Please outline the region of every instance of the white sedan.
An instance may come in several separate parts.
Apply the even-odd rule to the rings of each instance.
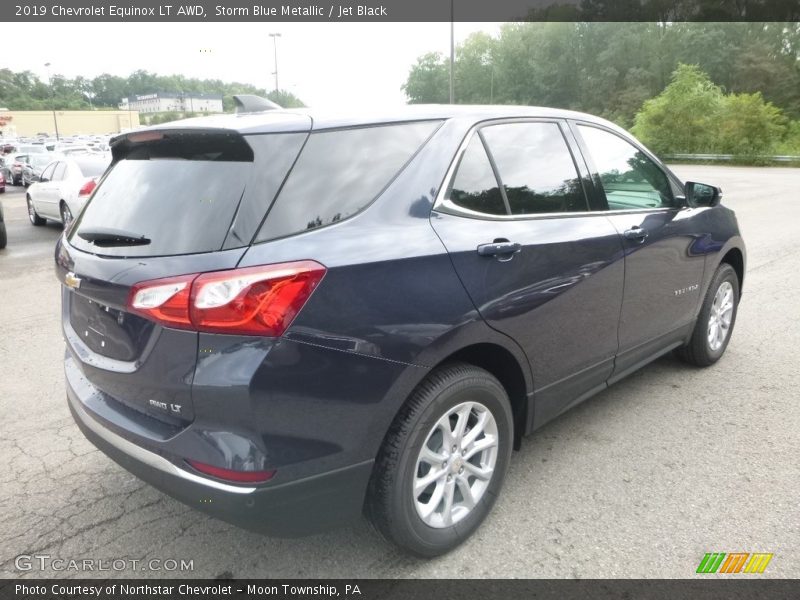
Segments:
[[[98,181],[109,165],[110,156],[91,156],[87,155],[53,161],[43,169],[39,181],[30,186],[27,191],[27,203],[29,218],[32,224],[36,226],[42,225],[49,219],[62,222],[66,227],[80,212],[96,186]]]

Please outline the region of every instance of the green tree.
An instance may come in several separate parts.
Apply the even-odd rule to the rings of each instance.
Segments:
[[[695,65],[681,65],[675,70],[671,82],[660,95],[645,102],[641,110],[636,116],[632,132],[656,153],[700,153],[713,151],[719,114],[723,106],[723,92]]]
[[[406,81],[401,88],[405,93],[411,103],[446,103],[449,99],[449,67],[443,56],[439,53],[434,52],[423,55],[412,68]]]
[[[734,154],[742,156],[754,156],[768,154],[775,148],[786,132],[787,120],[779,109],[764,100],[760,93],[748,94],[743,93],[726,96],[717,119],[717,133],[715,147],[717,152]]]

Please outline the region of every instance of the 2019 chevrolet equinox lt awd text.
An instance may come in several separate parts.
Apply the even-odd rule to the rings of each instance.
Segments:
[[[703,367],[719,360],[731,338],[745,270],[745,249],[733,211],[721,205],[717,187],[692,182],[684,184],[629,134],[607,121],[580,113],[545,108],[420,106],[370,116],[281,109],[191,119],[126,133],[113,140],[113,160],[87,204],[56,245],[55,259],[62,290],[68,404],[77,423],[94,444],[129,471],[179,500],[240,526],[277,535],[298,535],[340,524],[365,513],[384,536],[416,555],[433,556],[448,551],[468,537],[486,517],[500,491],[512,452],[523,436],[671,349],[690,363]]]

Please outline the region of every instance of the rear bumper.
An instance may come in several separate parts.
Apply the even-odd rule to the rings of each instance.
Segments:
[[[165,493],[208,514],[244,528],[277,536],[293,537],[305,535],[342,525],[359,517],[373,465],[371,460],[311,477],[284,483],[266,484],[256,487],[232,485],[198,475],[180,467],[163,456],[142,447],[116,433],[104,424],[85,407],[71,386],[67,385],[68,405],[76,422],[87,438],[99,449],[128,471]]]

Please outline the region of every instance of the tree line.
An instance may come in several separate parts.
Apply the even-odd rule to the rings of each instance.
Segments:
[[[648,101],[654,101],[678,76],[686,87],[689,72],[680,65],[694,65],[694,84],[713,87],[714,120],[704,122],[711,129],[720,118],[729,127],[738,111],[757,113],[767,129],[758,132],[756,143],[748,146],[746,153],[799,144],[800,122],[800,23],[576,23],[506,23],[495,36],[480,32],[472,35],[457,47],[454,69],[454,99],[456,103],[538,105],[578,110],[602,116],[630,129]],[[449,56],[430,52],[418,58],[402,87],[410,103],[445,103],[449,101]],[[637,130],[653,144],[673,152],[691,151],[672,140],[662,145],[653,119],[643,119]],[[690,121],[673,121],[670,126],[688,131]],[[661,108],[661,119],[671,114],[664,102],[649,109]],[[720,140],[706,140],[703,147],[720,149]],[[771,144],[763,144],[765,130]],[[669,99],[679,95],[674,86]],[[726,139],[734,140],[735,132]]]
[[[265,96],[287,108],[304,106],[301,100],[286,90],[268,91],[249,84],[235,82],[231,83],[215,79],[188,78],[181,75],[160,75],[143,70],[138,70],[125,77],[105,73],[94,78],[76,77],[72,79],[59,75],[53,75],[50,81],[42,80],[30,71],[17,72],[5,68],[0,70],[0,106],[13,110],[49,110],[54,108],[62,110],[117,109],[122,98],[159,92],[173,92],[191,94],[218,94],[223,96],[223,105],[226,112],[234,109],[233,94],[254,94]]]

